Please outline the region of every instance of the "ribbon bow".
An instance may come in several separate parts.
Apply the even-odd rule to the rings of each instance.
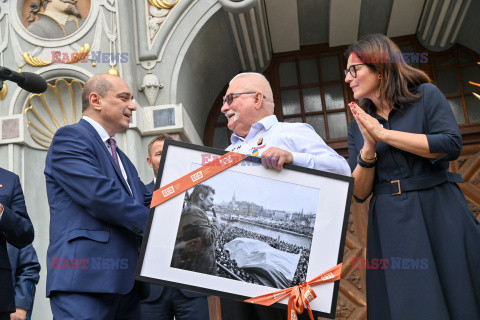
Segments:
[[[275,292],[245,300],[245,302],[255,303],[260,305],[269,306],[281,300],[289,294],[288,309],[288,320],[298,320],[297,314],[300,314],[304,312],[305,308],[307,309],[311,320],[314,320],[312,311],[309,303],[317,297],[311,286],[318,285],[324,283],[333,282],[341,278],[342,262],[336,266],[330,269],[310,280],[299,285],[281,290]]]

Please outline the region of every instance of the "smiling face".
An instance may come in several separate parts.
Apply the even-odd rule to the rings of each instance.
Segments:
[[[345,82],[349,84],[352,90],[355,99],[365,98],[369,99],[373,101],[379,98],[374,94],[380,85],[379,72],[374,70],[368,66],[364,64],[360,58],[353,52],[348,58],[347,67],[348,68],[353,65],[357,65],[356,68],[356,77],[355,79],[349,71],[345,78]]]
[[[129,127],[130,120],[132,113],[136,108],[131,91],[127,84],[120,77],[108,75],[106,79],[111,83],[111,87],[103,97],[94,91],[90,95],[90,103],[94,111],[94,120],[98,122],[108,133],[111,137],[120,132],[126,131]]]
[[[254,90],[255,86],[252,84],[251,77],[245,76],[233,80],[226,93],[226,96],[231,93],[236,93],[255,92],[250,94],[233,95],[233,100],[229,106],[227,102],[222,105],[221,112],[225,114],[228,119],[228,128],[234,132],[237,136],[245,137],[248,133],[252,125],[257,122],[257,112],[256,103],[258,103],[257,94],[262,95]]]

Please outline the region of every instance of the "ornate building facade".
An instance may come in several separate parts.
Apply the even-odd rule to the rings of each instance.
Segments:
[[[61,0],[0,0],[0,66],[38,74],[49,82],[48,90],[42,94],[31,94],[6,81],[0,93],[0,166],[20,175],[28,209],[36,231],[34,244],[43,268],[37,291],[33,319],[51,318],[49,302],[45,297],[46,253],[48,244],[49,212],[43,172],[46,154],[55,131],[62,126],[77,122],[81,117],[81,91],[84,83],[93,75],[103,73],[119,74],[132,89],[138,107],[127,131],[119,136],[118,144],[135,164],[144,183],[152,180],[152,173],[146,162],[148,142],[158,133],[169,133],[179,140],[223,148],[228,144],[229,133],[220,112],[221,97],[229,80],[241,71],[265,72],[272,84],[276,106],[276,114],[281,121],[300,121],[310,123],[327,142],[340,153],[345,155],[347,126],[352,117],[345,105],[354,98],[341,77],[345,62],[342,54],[346,46],[364,34],[380,32],[395,38],[405,52],[422,54],[427,52],[428,62],[412,61],[431,75],[450,101],[464,136],[464,154],[451,166],[463,174],[467,183],[462,187],[475,213],[479,212],[480,192],[477,186],[480,167],[478,159],[480,136],[480,102],[474,94],[480,84],[480,44],[477,33],[480,28],[480,2],[469,0],[376,0],[372,1],[348,0],[77,0],[74,8],[65,9]],[[353,206],[345,250],[344,271],[337,313],[339,319],[364,319],[366,314],[364,270],[352,270],[349,260],[365,255],[365,207]],[[212,319],[219,319],[219,315],[212,312]]]

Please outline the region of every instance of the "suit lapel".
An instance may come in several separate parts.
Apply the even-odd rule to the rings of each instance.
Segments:
[[[105,156],[114,169],[117,175],[118,180],[121,182],[124,188],[129,195],[132,195],[120,169],[116,164],[112,156],[105,143],[101,138],[93,126],[83,119],[81,119],[78,123],[88,129],[94,138],[96,142],[100,144],[102,149],[105,153]],[[127,178],[129,178],[127,170],[125,164],[124,167],[127,173]],[[122,158],[122,164],[126,163]],[[117,151],[121,151],[118,149],[117,147]]]
[[[127,179],[129,183],[132,195],[135,198],[137,198],[137,192],[135,192],[134,180],[132,174],[130,166],[128,164],[128,160],[125,154],[118,148],[117,149],[117,154],[120,158],[122,162],[123,166],[127,176]]]

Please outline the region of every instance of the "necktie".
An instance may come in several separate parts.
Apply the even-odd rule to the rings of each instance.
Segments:
[[[117,154],[116,145],[116,141],[112,138],[111,138],[107,140],[111,148],[112,157],[117,165],[119,169],[120,167],[119,162]]]

